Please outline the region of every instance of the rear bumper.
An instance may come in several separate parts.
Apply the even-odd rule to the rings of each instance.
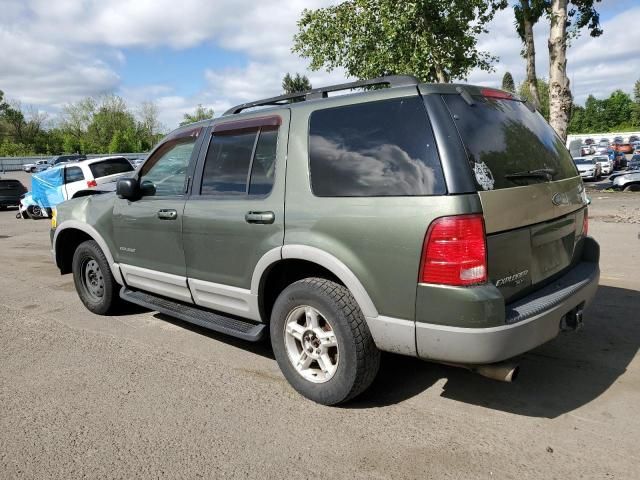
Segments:
[[[507,324],[488,328],[465,328],[416,322],[416,339],[417,355],[422,358],[436,361],[471,364],[484,364],[498,362],[526,352],[556,337],[560,331],[563,320],[577,308],[585,308],[590,302],[597,291],[600,273],[598,263],[598,245],[594,240],[589,238],[589,258],[579,264],[562,277],[546,287],[515,303],[507,306],[506,317]]]
[[[570,325],[574,312],[585,308],[591,301],[597,291],[600,273],[598,264],[599,258],[599,245],[592,238],[584,238],[582,261],[561,277],[550,284],[528,296],[506,306],[501,302],[501,308],[491,292],[495,289],[463,289],[466,295],[455,298],[441,297],[439,301],[430,302],[431,313],[437,316],[453,311],[438,304],[454,304],[462,317],[455,317],[463,321],[477,309],[466,310],[460,303],[477,302],[484,306],[485,317],[500,307],[502,320],[499,326],[480,327],[461,327],[400,319],[382,316],[366,317],[367,324],[377,346],[382,350],[440,362],[481,365],[503,361],[533,349],[557,336],[563,325]]]

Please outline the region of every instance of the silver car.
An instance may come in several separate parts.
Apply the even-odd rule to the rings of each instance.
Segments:
[[[602,174],[601,168],[599,163],[592,158],[577,157],[579,158],[574,158],[574,162],[583,180],[596,180],[600,178]]]
[[[640,171],[628,173],[617,176],[613,181],[612,189],[616,190],[620,190],[629,191],[635,192],[640,191]]]
[[[608,155],[600,155],[592,157],[593,161],[594,159],[600,166],[602,175],[610,175],[613,171],[613,161],[609,159]]]

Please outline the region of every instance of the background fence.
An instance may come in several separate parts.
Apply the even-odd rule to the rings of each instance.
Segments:
[[[39,160],[46,160],[54,157],[49,155],[49,156],[14,157],[0,157],[0,173],[15,171],[19,171],[23,169],[23,165],[33,163]],[[123,156],[129,159],[140,158],[146,158],[148,153],[116,153],[112,154],[86,154],[87,159],[111,156]]]

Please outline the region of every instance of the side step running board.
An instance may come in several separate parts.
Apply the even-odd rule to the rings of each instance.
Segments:
[[[194,306],[144,292],[133,290],[123,286],[120,291],[120,297],[127,301],[205,328],[249,341],[257,342],[264,337],[267,325],[225,316]]]

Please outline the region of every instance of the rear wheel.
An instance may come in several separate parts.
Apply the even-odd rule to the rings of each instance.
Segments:
[[[332,281],[320,278],[308,278],[294,283],[287,287],[276,300],[271,317],[270,331],[273,350],[280,368],[291,385],[302,395],[318,403],[326,405],[333,405],[348,401],[363,392],[373,381],[379,368],[380,354],[372,338],[361,310],[347,288]]]
[[[639,192],[640,190],[640,184],[630,184],[632,185],[627,185],[624,189],[625,192]]]
[[[79,245],[74,253],[72,264],[73,277],[76,290],[85,307],[96,314],[105,315],[112,313],[121,303],[118,293],[118,285],[112,275],[107,259],[97,243],[92,240],[88,240]]]

